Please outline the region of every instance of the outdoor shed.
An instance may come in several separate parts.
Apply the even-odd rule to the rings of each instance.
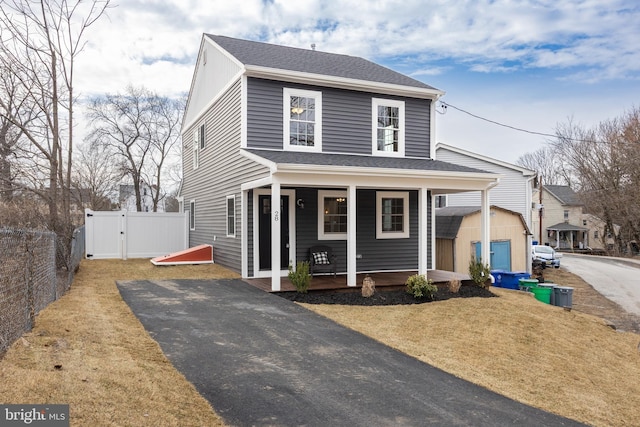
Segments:
[[[446,207],[436,209],[436,269],[464,273],[468,273],[468,266],[472,256],[480,257],[481,246],[480,242],[481,224],[480,207]],[[508,271],[527,271],[529,263],[529,246],[527,240],[531,233],[520,213],[492,205],[490,211],[490,263],[491,269],[498,269]]]

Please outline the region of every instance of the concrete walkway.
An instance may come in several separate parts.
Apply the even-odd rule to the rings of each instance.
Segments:
[[[211,404],[228,425],[249,426],[423,426],[428,425],[459,426],[575,426],[580,424],[519,403],[457,378],[326,319],[282,298],[259,290],[239,280],[202,281],[200,280],[118,282],[118,287],[123,297],[170,360]]]

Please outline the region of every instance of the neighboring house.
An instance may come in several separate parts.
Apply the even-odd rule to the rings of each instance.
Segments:
[[[133,212],[137,211],[135,192],[134,186],[131,184],[121,184],[119,187],[119,201],[120,209]],[[141,186],[141,212],[153,212],[153,201],[152,188],[148,185],[143,183]],[[164,203],[162,200],[158,203],[157,212],[165,212]]]
[[[445,144],[439,142],[436,146],[436,159],[492,172],[500,175],[499,184],[492,188],[489,195],[491,205],[519,213],[523,218],[529,231],[532,226],[532,195],[537,182],[537,175],[535,171]],[[480,207],[481,195],[478,191],[436,196],[436,207]],[[530,233],[526,235],[527,245],[523,246],[521,252],[511,250],[514,267],[518,265],[518,271],[531,271],[531,265],[530,246],[532,242]],[[512,239],[520,241],[523,237],[521,229]],[[492,228],[501,223],[492,217]],[[495,269],[504,269],[499,266]]]
[[[481,235],[480,231],[481,217],[479,207],[456,206],[436,209],[436,269],[467,273],[472,257],[480,258]],[[490,263],[491,269],[510,271],[530,271],[530,231],[523,217],[520,213],[492,205],[490,211],[491,218],[490,239]]]
[[[534,239],[545,245],[560,249],[580,249],[584,248],[603,249],[614,243],[614,237],[608,234],[604,235],[605,222],[596,216],[584,212],[584,205],[576,194],[568,185],[547,185],[542,187],[542,202],[540,202],[538,189],[533,197],[537,204],[533,212],[533,227]],[[541,212],[538,208],[541,203]]]
[[[190,245],[213,244],[215,262],[241,273],[243,278],[270,277],[272,290],[279,290],[281,279],[297,261],[307,261],[309,248],[318,244],[329,245],[338,259],[338,273],[346,274],[346,285],[356,286],[356,273],[383,271],[417,271],[422,274],[435,267],[435,233],[432,195],[476,190],[482,193],[483,250],[488,257],[489,211],[488,190],[497,183],[497,175],[481,170],[434,160],[435,102],[444,92],[361,58],[205,34],[202,39],[183,122],[183,180],[180,192],[184,210],[189,212]]]

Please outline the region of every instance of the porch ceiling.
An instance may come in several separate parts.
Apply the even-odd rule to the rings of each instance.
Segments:
[[[437,193],[480,190],[489,188],[497,184],[501,175],[450,163],[424,158],[402,158],[360,155],[276,151],[255,149],[242,149],[241,153],[250,159],[269,168],[272,177],[276,176],[281,185],[298,185],[319,186],[330,185],[337,186],[354,185],[361,187],[391,188],[395,187],[416,188],[428,188]]]

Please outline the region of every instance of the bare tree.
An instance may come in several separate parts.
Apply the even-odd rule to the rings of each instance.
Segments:
[[[615,235],[614,230],[615,225],[621,225],[629,240],[637,240],[640,236],[640,171],[640,157],[638,153],[640,141],[639,111],[634,108],[622,117],[603,121],[593,128],[588,129],[570,122],[558,126],[556,132],[558,136],[553,146],[561,155],[567,167],[575,178],[573,185],[581,196],[587,210],[605,221],[605,234]],[[622,246],[620,239],[617,243]]]
[[[144,88],[127,87],[125,94],[111,94],[93,99],[88,109],[88,115],[92,128],[88,139],[90,143],[109,147],[121,160],[122,175],[128,177],[133,184],[137,210],[142,211],[142,198],[145,185],[151,190],[153,202],[153,210],[156,211],[160,200],[165,196],[163,181],[169,170],[173,158],[178,158],[179,136],[183,106],[183,102],[160,96]]]
[[[76,167],[74,172],[72,197],[79,206],[87,206],[93,210],[110,210],[113,202],[117,197],[117,184],[122,178],[122,168],[118,164],[113,152],[108,146],[87,143],[80,145],[76,153],[75,163]]]
[[[556,150],[550,145],[546,145],[533,152],[525,154],[516,160],[516,164],[528,169],[536,171],[543,181],[545,185],[569,185],[571,178],[569,171],[565,167],[561,153]]]
[[[110,0],[76,1],[58,0],[6,0],[0,3],[0,68],[10,75],[16,85],[13,98],[0,97],[0,118],[16,127],[26,142],[22,158],[24,175],[28,177],[22,185],[38,195],[48,204],[48,227],[62,236],[67,235],[70,224],[70,189],[72,169],[74,113],[76,98],[74,91],[75,60],[83,49],[86,30],[103,15]]]

